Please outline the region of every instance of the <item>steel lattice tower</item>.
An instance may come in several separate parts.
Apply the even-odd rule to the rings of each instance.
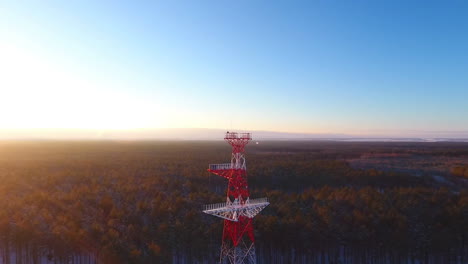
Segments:
[[[228,180],[227,198],[225,203],[214,204],[206,205],[202,212],[213,215],[224,219],[224,226],[220,259],[220,263],[238,264],[243,263],[247,263],[252,264],[256,263],[256,259],[254,243],[254,230],[252,221],[254,216],[256,215],[269,204],[268,200],[264,198],[250,200],[249,195],[244,149],[251,139],[251,133],[245,133],[227,132],[224,139],[232,146],[232,152],[231,163],[217,164],[210,164],[208,171],[212,173],[223,177]]]

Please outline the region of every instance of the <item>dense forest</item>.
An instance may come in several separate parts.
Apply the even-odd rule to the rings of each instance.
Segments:
[[[452,174],[457,176],[467,178],[468,180],[468,165],[464,165],[466,166],[457,166],[452,169]]]
[[[224,201],[226,180],[206,172],[209,163],[222,163],[230,160],[230,146],[224,142],[182,141],[133,142],[129,141],[49,141],[13,142],[0,142],[0,263],[197,263],[214,263],[218,260],[223,221],[201,212],[202,205]],[[468,263],[468,180],[463,177],[468,161],[468,143],[387,143],[266,141],[249,145],[246,150],[251,197],[268,197],[271,204],[255,218],[257,263]],[[394,170],[381,162],[404,156],[407,164],[404,169]],[[431,165],[419,163],[431,159]]]

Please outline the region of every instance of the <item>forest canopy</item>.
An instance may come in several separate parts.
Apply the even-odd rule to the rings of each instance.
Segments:
[[[71,142],[53,141],[0,142],[0,252],[3,263],[155,263],[213,263],[218,259],[222,230],[222,220],[201,213],[202,205],[225,200],[226,181],[206,171],[209,163],[222,163],[230,160],[230,146],[223,142],[183,141],[130,142],[96,141]],[[246,154],[251,198],[269,197],[271,205],[255,218],[257,258],[259,263],[276,263],[371,262],[376,263],[414,261],[442,261],[446,263],[463,263],[468,261],[468,194],[466,182],[455,176],[452,164],[468,158],[467,145],[460,143],[425,144],[405,143],[281,142],[277,141],[248,145]],[[415,161],[407,166],[420,167],[419,163],[432,157],[449,159],[446,164],[426,164],[422,174],[412,175],[413,170],[393,170],[375,163],[382,161],[382,154],[386,159],[406,157]],[[361,159],[371,164],[374,168],[359,168],[350,160]],[[431,174],[432,165],[438,177]]]

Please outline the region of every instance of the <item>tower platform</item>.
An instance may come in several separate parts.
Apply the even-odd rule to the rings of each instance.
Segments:
[[[203,211],[204,213],[212,215],[231,221],[238,222],[240,216],[244,216],[248,218],[252,218],[265,208],[269,203],[267,198],[260,198],[256,199],[247,199],[244,204],[241,204],[237,198],[234,202],[230,202],[205,205]]]

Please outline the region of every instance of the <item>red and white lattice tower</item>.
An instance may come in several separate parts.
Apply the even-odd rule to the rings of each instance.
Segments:
[[[256,263],[256,259],[254,243],[253,217],[270,204],[266,198],[254,199],[250,200],[247,179],[246,166],[244,152],[245,147],[251,139],[251,133],[246,133],[226,132],[225,140],[232,146],[232,155],[230,163],[220,164],[210,164],[208,171],[212,173],[223,177],[228,180],[227,198],[225,203],[214,204],[206,205],[202,212],[213,215],[224,219],[224,229],[223,231],[220,263],[227,263],[232,264],[247,263],[251,264]]]

